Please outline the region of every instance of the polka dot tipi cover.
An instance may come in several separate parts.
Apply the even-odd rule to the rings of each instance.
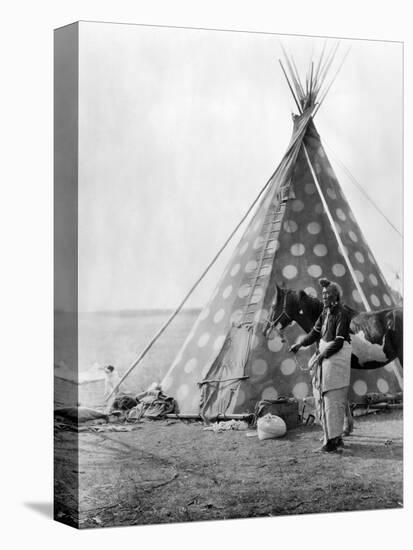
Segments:
[[[289,345],[303,332],[297,324],[285,330],[288,343],[277,337],[267,340],[262,332],[275,294],[276,285],[320,296],[318,279],[323,276],[338,282],[343,290],[344,303],[361,311],[382,309],[396,304],[335,176],[312,119],[313,103],[294,118],[294,132],[286,153],[268,185],[254,216],[242,237],[213,294],[203,309],[162,382],[162,389],[177,400],[181,414],[194,414],[212,418],[224,414],[252,413],[258,401],[284,396],[302,399],[311,393],[311,381],[309,373],[299,367],[306,364],[314,350],[300,351],[298,360],[288,351]],[[357,402],[368,392],[400,392],[400,379],[392,365],[371,371],[352,370],[351,399]],[[341,238],[347,257],[346,263],[337,235]]]

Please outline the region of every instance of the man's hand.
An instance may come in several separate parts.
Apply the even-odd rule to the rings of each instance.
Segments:
[[[301,348],[301,344],[300,343],[296,343],[294,344],[290,347],[289,351],[293,353],[297,353],[300,348]]]

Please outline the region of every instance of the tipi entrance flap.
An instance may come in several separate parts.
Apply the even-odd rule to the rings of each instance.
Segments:
[[[245,366],[249,356],[251,344],[252,333],[251,329],[245,326],[232,326],[218,355],[205,377],[200,383],[201,389],[201,415],[205,417],[213,417],[231,413],[236,401],[236,395],[242,380],[246,379],[245,372]]]

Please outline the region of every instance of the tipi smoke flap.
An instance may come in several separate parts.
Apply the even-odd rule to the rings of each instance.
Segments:
[[[256,211],[235,250],[212,296],[203,309],[162,382],[163,390],[176,398],[181,414],[200,414],[205,417],[252,412],[258,400],[289,396],[301,399],[311,394],[310,374],[300,368],[300,362],[306,363],[314,350],[302,351],[298,362],[288,350],[289,345],[278,337],[266,339],[263,333],[263,325],[268,317],[277,285],[318,295],[318,278],[323,276],[338,282],[343,289],[344,303],[357,310],[376,310],[395,305],[394,299],[348,204],[325,152],[313,119],[334,79],[325,84],[336,48],[323,60],[324,50],[316,67],[311,65],[304,85],[300,80],[292,59],[286,59],[287,69],[281,64],[300,114],[294,116],[293,134],[285,155],[269,182]],[[368,392],[400,392],[400,378],[396,376],[393,364],[373,371],[352,371],[351,400],[358,401]],[[290,344],[302,331],[296,324],[286,331]]]

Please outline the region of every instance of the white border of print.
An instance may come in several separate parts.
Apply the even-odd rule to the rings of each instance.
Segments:
[[[402,541],[408,532],[407,512],[411,508],[410,471],[405,472],[405,509],[401,510],[275,518],[97,530],[79,532],[51,521],[52,475],[52,358],[53,320],[52,205],[52,85],[53,28],[81,19],[92,20],[284,33],[404,41],[407,60],[405,98],[412,97],[409,56],[412,41],[406,2],[399,0],[391,2],[349,0],[344,3],[298,0],[289,4],[270,1],[220,0],[199,1],[181,0],[122,1],[115,3],[111,0],[76,0],[57,2],[46,0],[34,2],[16,0],[3,6],[3,24],[1,36],[2,66],[2,162],[0,166],[3,196],[1,221],[2,253],[1,285],[2,289],[2,360],[3,458],[2,508],[3,538],[16,548],[34,544],[43,548],[76,549],[95,547],[102,549],[122,545],[143,546],[147,544],[172,548],[201,548],[221,547],[248,548],[266,545],[293,548],[319,549],[333,545],[336,549],[368,543],[371,548],[403,547]],[[409,290],[410,258],[405,249],[405,288]],[[411,440],[405,443],[405,465],[411,464]],[[409,127],[405,128],[405,151],[412,150]],[[411,182],[411,160],[406,158],[405,182]],[[409,297],[407,292],[406,334],[410,334]],[[405,205],[411,204],[411,185],[405,185]],[[411,109],[406,100],[405,121],[412,120]],[[16,407],[16,394],[21,404]],[[410,414],[405,425],[410,426]]]

